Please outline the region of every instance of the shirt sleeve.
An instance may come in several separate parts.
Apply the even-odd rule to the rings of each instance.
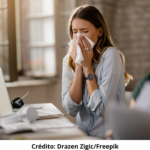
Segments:
[[[122,73],[124,75],[123,67],[121,58],[119,52],[115,48],[111,48],[107,50],[106,51],[105,56],[101,58],[102,59],[102,75],[98,80],[99,89],[97,89],[93,92],[91,96],[88,104],[87,107],[89,107],[91,111],[95,112],[98,116],[103,116],[104,114],[105,107],[105,103],[109,100],[111,100],[115,99],[116,94],[118,89],[120,77]],[[98,68],[99,69],[98,71],[100,72],[100,69]]]
[[[67,113],[72,116],[75,117],[80,109],[81,109],[82,102],[81,100],[80,104],[75,103],[72,99],[69,93],[70,86],[69,85],[72,80],[74,76],[72,72],[72,71],[71,67],[70,69],[67,62],[67,58],[65,57],[63,60],[62,78],[62,105],[64,108],[66,112]]]

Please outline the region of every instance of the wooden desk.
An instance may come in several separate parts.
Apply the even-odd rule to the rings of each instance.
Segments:
[[[0,135],[1,139],[10,140],[99,140],[99,139],[92,137],[88,136],[76,126],[72,127],[66,128],[48,129],[40,130],[35,132],[19,133],[14,134],[10,135]],[[63,117],[67,120],[65,121],[71,122],[65,117]],[[57,118],[52,118],[55,119]]]
[[[78,139],[87,140],[96,140],[97,138],[92,137],[88,136],[82,131],[74,124],[69,121],[65,116],[61,116],[61,117],[54,118],[42,120],[38,120],[32,124],[30,125],[34,125],[34,128],[36,123],[39,127],[39,125],[42,124],[35,132],[27,132],[17,133],[9,135],[4,134],[0,134],[0,139],[11,140],[70,140],[80,140]],[[44,130],[43,128],[44,125]],[[46,127],[45,125],[46,123]]]
[[[86,135],[77,128],[71,128],[73,129],[69,128],[71,129],[57,129],[42,131],[42,132],[40,131],[35,133],[31,133],[21,134],[9,136],[8,140],[11,141],[100,141],[102,140],[98,139],[86,136]]]

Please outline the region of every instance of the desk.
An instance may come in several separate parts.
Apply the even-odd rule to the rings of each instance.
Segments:
[[[34,132],[20,133],[9,135],[5,135],[1,136],[2,139],[11,140],[99,140],[99,139],[92,137],[88,136],[76,126],[72,127],[66,128],[50,129],[47,129]],[[66,119],[66,120],[70,121],[67,119]],[[53,119],[55,119],[54,117]]]
[[[84,133],[76,126],[73,127],[68,128],[52,129],[43,130],[39,131],[30,133],[23,133],[11,135],[0,135],[0,139],[6,141],[4,140],[11,141],[103,141],[97,138],[89,137]],[[60,119],[65,118],[66,123],[70,123],[70,122],[66,117],[62,117],[60,118],[53,118],[56,119]]]

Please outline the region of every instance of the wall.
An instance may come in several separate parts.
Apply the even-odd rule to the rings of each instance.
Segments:
[[[76,2],[74,2],[77,6],[86,4],[90,4],[98,8],[103,15],[108,27],[112,37],[114,43],[118,49],[122,51],[125,56],[126,60],[126,72],[132,75],[133,77],[133,81],[131,81],[129,85],[126,87],[126,91],[133,91],[137,83],[141,78],[143,76],[149,72],[150,72],[150,18],[150,1],[148,0],[76,0]],[[65,36],[62,38],[69,40],[67,36],[69,36],[66,34],[62,34]],[[65,46],[64,50],[63,48],[63,52],[65,55],[67,51]],[[67,34],[66,25],[65,27],[63,32]],[[68,2],[65,0],[63,0],[63,3]]]
[[[117,47],[124,53],[126,60],[126,71],[133,76],[134,79],[126,88],[127,91],[132,91],[141,77],[149,72],[150,72],[150,18],[150,1],[148,0],[97,0],[93,0],[93,5],[94,5],[101,9],[108,26],[114,42]]]

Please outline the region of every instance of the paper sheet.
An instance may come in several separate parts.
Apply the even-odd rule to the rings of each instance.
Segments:
[[[5,133],[8,134],[14,133],[20,131],[27,131],[29,130],[34,131],[47,129],[51,129],[64,128],[75,127],[75,124],[72,123],[65,118],[63,117],[61,118],[48,119],[46,120],[47,119],[43,120],[38,120],[31,124],[23,122],[19,122],[8,124],[3,126],[4,130]]]
[[[28,106],[28,105],[33,107],[36,108],[38,115],[38,119],[52,118],[57,117],[59,117],[65,115],[60,111],[51,103],[42,103],[40,104],[27,104],[24,106]]]

